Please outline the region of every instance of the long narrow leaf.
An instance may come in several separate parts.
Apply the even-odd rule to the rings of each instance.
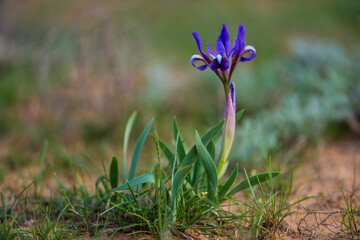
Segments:
[[[233,172],[226,182],[220,189],[218,193],[218,198],[221,202],[222,199],[231,187],[235,181],[238,173],[238,166],[237,164]]]
[[[131,164],[129,172],[128,180],[132,180],[134,178],[137,165],[140,154],[144,143],[151,127],[153,120],[153,118],[148,124],[141,134],[135,146],[135,147],[131,161]]]
[[[251,186],[253,186],[265,181],[269,179],[269,177],[274,177],[278,176],[281,173],[277,172],[272,172],[271,175],[268,173],[263,173],[254,175],[247,178],[242,181],[229,192],[226,196],[231,196],[238,192],[248,188]]]
[[[203,177],[204,173],[204,169],[202,165],[201,161],[196,161],[194,165],[193,175],[192,182],[193,186],[195,184]],[[213,159],[215,158],[215,149],[214,140],[213,140],[207,145],[207,149]]]
[[[177,191],[181,184],[184,179],[188,173],[189,173],[193,166],[191,165],[187,165],[189,166],[180,167],[176,173],[172,183],[172,194],[171,207],[173,208],[174,206],[177,194]]]
[[[118,185],[118,161],[116,157],[113,157],[110,166],[109,176],[111,187],[112,189],[117,187]]]
[[[201,139],[198,133],[196,132],[195,136],[196,144],[196,148],[199,155],[199,158],[203,166],[207,176],[207,180],[208,184],[207,188],[208,192],[208,196],[209,200],[214,201],[216,198],[217,185],[218,183],[217,172],[215,164],[213,159],[201,140]]]
[[[207,146],[206,148],[210,155],[212,159],[215,159],[215,153],[216,155],[215,149],[215,145],[214,140],[211,140]]]
[[[192,184],[193,186],[202,178],[204,174],[204,170],[201,162],[200,161],[196,161],[194,165],[193,176],[192,180]]]
[[[177,140],[177,137],[178,133],[180,137],[180,141],[178,141],[177,151],[177,155],[178,153],[180,164],[185,157],[186,155],[185,149],[183,145],[183,141],[182,141],[181,137],[176,120],[175,116],[173,119],[173,130],[175,141]]]
[[[123,158],[122,171],[122,175],[123,183],[127,182],[126,181],[126,158],[128,143],[131,131],[137,115],[137,113],[135,110],[130,117],[126,125],[125,130],[124,136],[123,151]]]
[[[169,163],[172,167],[174,159],[174,155],[171,151],[166,144],[159,139],[159,146],[160,148],[164,154],[166,158],[169,162]]]
[[[112,190],[112,191],[129,190],[129,184],[131,188],[132,188],[138,185],[146,183],[155,183],[155,177],[153,173],[148,173],[139,176],[131,180],[124,184],[113,189]]]
[[[236,122],[238,122],[242,116],[244,112],[244,109],[241,110],[236,113],[235,119],[236,117]]]

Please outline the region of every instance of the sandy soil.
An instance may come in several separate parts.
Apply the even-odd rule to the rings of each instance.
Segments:
[[[315,197],[302,202],[293,210],[298,212],[290,216],[286,221],[294,232],[287,237],[285,233],[283,238],[312,239],[325,239],[329,238],[336,239],[340,239],[346,237],[340,233],[341,227],[340,223],[341,217],[340,211],[344,210],[345,204],[341,189],[343,190],[345,195],[349,197],[350,201],[359,204],[360,190],[360,139],[350,138],[335,142],[325,142],[319,145],[313,156],[308,163],[296,170],[294,178],[295,180],[294,184],[295,194],[294,201],[311,196]],[[359,235],[354,239],[360,239]]]

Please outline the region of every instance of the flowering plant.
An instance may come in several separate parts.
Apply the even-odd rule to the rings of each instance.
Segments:
[[[233,72],[239,62],[244,62],[253,60],[256,56],[256,51],[254,47],[245,44],[245,28],[240,23],[238,30],[238,35],[233,44],[232,49],[231,47],[229,34],[225,24],[223,24],[223,27],[216,43],[215,50],[215,54],[209,44],[207,44],[207,50],[209,55],[203,52],[201,40],[196,32],[192,32],[196,41],[200,54],[201,55],[193,55],[190,60],[191,64],[201,71],[204,71],[208,67],[215,72],[223,84],[226,98],[224,115],[225,123],[223,129],[223,138],[222,151],[217,168],[217,173],[219,178],[223,175],[227,167],[227,159],[229,155],[233,141],[235,130],[236,116],[235,84],[230,80]],[[197,64],[201,61],[202,65]]]
[[[150,131],[152,119],[141,134],[136,143],[132,157],[129,173],[126,175],[126,151],[131,129],[136,117],[135,113],[131,116],[125,129],[122,167],[123,173],[123,184],[119,184],[118,160],[115,156],[110,164],[109,178],[102,176],[97,180],[96,187],[102,203],[114,202],[109,210],[117,208],[130,213],[137,218],[130,221],[137,222],[139,216],[151,230],[150,221],[158,224],[161,234],[166,233],[168,226],[185,223],[190,225],[202,220],[204,216],[214,214],[217,210],[220,204],[238,192],[268,180],[270,181],[280,173],[276,172],[262,173],[247,177],[245,171],[246,178],[239,183],[235,184],[238,173],[238,166],[236,166],[229,178],[223,184],[220,180],[227,167],[227,160],[233,141],[236,121],[241,114],[236,114],[235,101],[235,84],[230,80],[234,70],[238,63],[252,60],[257,54],[253,47],[245,45],[244,37],[245,31],[243,25],[239,26],[238,36],[235,40],[231,50],[229,34],[224,24],[216,45],[214,53],[208,45],[208,54],[203,52],[200,38],[197,33],[193,33],[201,55],[192,56],[190,62],[198,69],[202,71],[209,67],[220,79],[223,84],[226,97],[224,119],[200,137],[197,131],[195,137],[195,144],[187,151],[175,118],[173,122],[174,144],[173,148],[160,140],[155,130],[153,137],[155,143],[158,162],[154,172],[144,174],[136,176],[136,169],[142,147]],[[217,137],[222,132],[223,137],[222,148],[217,166],[214,161],[217,155],[215,146]],[[163,153],[168,162],[164,169],[161,163]]]

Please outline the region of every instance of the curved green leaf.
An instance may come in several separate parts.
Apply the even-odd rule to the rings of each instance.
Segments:
[[[123,150],[123,154],[122,171],[122,175],[123,183],[127,182],[126,181],[126,158],[128,143],[131,131],[137,115],[137,113],[135,110],[130,117],[126,125],[125,130],[124,137]]]
[[[128,179],[131,180],[134,178],[138,160],[144,143],[151,127],[153,120],[152,118],[151,120],[141,134],[135,146],[131,162]]]
[[[159,141],[159,146],[162,151],[164,154],[166,158],[169,162],[169,163],[172,167],[174,159],[174,155],[165,143],[160,140]]]
[[[221,200],[223,200],[222,199],[231,187],[235,181],[238,174],[238,166],[237,164],[233,172],[226,182],[220,189],[218,193],[218,199]]]
[[[181,167],[178,169],[173,179],[172,186],[172,194],[171,199],[172,197],[171,204],[172,209],[174,206],[177,194],[177,190],[178,190],[182,182],[190,171],[192,169],[193,165],[186,165],[188,166]]]
[[[175,142],[178,142],[178,146],[176,147],[177,149],[177,153],[179,157],[179,162],[181,163],[184,158],[185,158],[186,154],[185,150],[178,127],[175,116],[173,119],[173,130]],[[178,133],[180,137],[180,141],[177,141],[177,137]]]
[[[114,156],[110,165],[110,169],[109,174],[110,184],[112,189],[117,187],[118,185],[118,161],[116,157]]]
[[[192,181],[192,185],[194,185],[202,178],[204,174],[204,170],[201,162],[200,161],[196,161],[194,165],[193,176]]]
[[[155,183],[155,175],[152,173],[148,173],[141,175],[131,180],[124,184],[113,189],[112,190],[112,191],[129,190],[129,184],[131,188],[132,188],[138,185],[146,183]]]
[[[195,134],[196,148],[199,155],[199,158],[204,168],[207,178],[208,185],[207,186],[208,195],[209,200],[214,201],[216,198],[217,186],[218,182],[217,173],[216,167],[213,159],[201,140],[200,136],[199,135],[197,131]]]
[[[244,109],[241,110],[236,113],[235,119],[236,117],[236,122],[238,122],[242,116],[244,112]]]
[[[215,159],[215,153],[216,155],[215,150],[215,144],[213,140],[211,140],[207,146],[206,148],[210,155],[212,159]]]

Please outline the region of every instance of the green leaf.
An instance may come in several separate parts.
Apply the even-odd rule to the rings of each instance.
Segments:
[[[189,173],[193,166],[194,165],[186,165],[188,166],[181,167],[178,169],[176,173],[174,179],[173,177],[172,188],[172,194],[171,207],[173,208],[174,206],[177,194],[177,191],[180,186],[182,182],[185,178],[188,173]]]
[[[193,187],[195,187],[194,185],[202,178],[204,174],[204,170],[201,162],[200,161],[196,161],[194,165],[193,175],[192,182]]]
[[[210,155],[212,159],[215,159],[215,144],[213,140],[211,140],[207,146],[206,148]]]
[[[117,187],[118,185],[118,161],[116,157],[113,157],[110,165],[110,169],[109,174],[110,184],[112,189]]]
[[[238,166],[237,164],[233,172],[226,182],[220,189],[218,193],[218,199],[221,200],[223,200],[222,199],[231,187],[235,181],[238,174]]]
[[[201,161],[196,161],[194,167],[193,173],[192,182],[193,185],[197,183],[203,176],[204,170]],[[207,145],[207,149],[210,154],[213,160],[214,158],[215,160],[215,145],[213,140]]]
[[[196,149],[196,146],[193,146],[184,159],[180,165],[178,170],[173,178],[172,193],[172,203],[171,205],[172,209],[175,205],[175,202],[178,189],[185,178],[192,168],[194,163],[198,157]],[[224,124],[224,120],[223,120],[205,134],[201,139],[204,144],[208,144],[214,137],[218,133],[220,132]]]
[[[174,159],[174,155],[164,142],[163,143],[160,139],[159,141],[159,146],[162,151],[169,162],[169,163],[172,167]]]
[[[137,113],[135,110],[130,117],[126,125],[125,130],[124,136],[123,151],[123,156],[122,171],[122,175],[123,183],[127,182],[126,181],[126,158],[128,143],[131,131],[137,115]]]
[[[96,184],[96,188],[100,189],[99,185],[101,182],[106,193],[109,193],[110,191],[110,190],[107,183],[105,182],[107,182],[105,177],[103,176],[99,176],[101,177],[98,177],[95,186]]]
[[[217,133],[221,132],[221,130],[223,126],[225,121],[224,120],[220,122],[214,127],[210,130],[201,138],[202,142],[206,145],[212,140]],[[196,149],[196,148],[195,144],[188,153],[181,164],[183,166],[189,165],[194,163],[198,157]]]
[[[175,141],[176,143],[177,139],[177,138],[178,133],[180,137],[180,141],[178,141],[177,152],[177,153],[179,157],[179,162],[181,163],[184,158],[185,158],[186,154],[185,149],[183,145],[183,141],[182,141],[180,133],[178,129],[178,125],[177,124],[175,116],[173,119],[173,130]]]
[[[216,198],[217,185],[218,183],[217,172],[215,164],[213,159],[201,140],[201,139],[198,133],[196,132],[195,136],[196,144],[196,148],[199,155],[199,158],[204,168],[205,172],[207,176],[207,180],[208,184],[207,188],[208,192],[208,196],[209,200],[214,201]]]
[[[135,147],[131,161],[131,165],[130,167],[128,179],[131,180],[134,178],[138,160],[144,143],[151,127],[153,120],[153,118],[148,124],[141,134],[135,146]]]
[[[272,172],[270,176],[270,173],[263,173],[254,175],[247,178],[242,181],[229,192],[226,196],[231,196],[238,192],[250,187],[250,185],[253,186],[258,184],[267,180],[271,177],[275,177],[279,175],[281,173],[277,172]]]
[[[242,116],[244,112],[244,109],[241,110],[236,113],[235,119],[236,117],[236,122],[238,122]]]
[[[146,183],[155,183],[155,175],[152,173],[148,173],[141,175],[131,180],[124,184],[113,189],[112,190],[112,191],[129,190],[129,184],[131,188],[132,188],[138,185]]]

